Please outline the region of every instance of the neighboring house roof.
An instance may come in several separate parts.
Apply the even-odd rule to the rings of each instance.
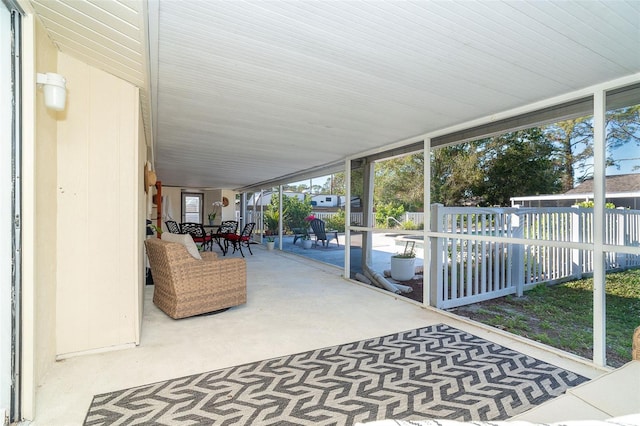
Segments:
[[[594,190],[593,179],[588,179],[583,182],[574,188],[562,194],[552,194],[529,196],[511,197],[511,205],[521,205],[527,207],[565,207],[573,205],[578,202],[590,200],[594,200]],[[634,209],[640,209],[640,173],[632,174],[615,175],[606,177],[606,201],[614,203],[618,207],[624,207]]]
[[[609,176],[606,177],[606,193],[617,193],[640,192],[640,173],[628,174]],[[574,188],[564,193],[567,195],[576,194],[590,194],[594,192],[593,179],[591,178],[586,180]]]

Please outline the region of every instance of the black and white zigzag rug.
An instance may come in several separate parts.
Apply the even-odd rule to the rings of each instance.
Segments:
[[[400,419],[443,418],[461,420],[500,420],[516,415],[563,393],[569,388],[588,380],[583,377],[451,327],[442,324],[343,345],[335,346],[108,393],[95,396],[85,419],[85,425],[348,425],[357,422],[388,418]]]

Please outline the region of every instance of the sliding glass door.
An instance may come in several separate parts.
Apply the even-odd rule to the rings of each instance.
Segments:
[[[19,55],[20,37],[20,14],[15,10],[10,10],[0,1],[0,415],[11,422],[20,418],[20,376],[19,372],[20,340],[20,279],[21,268],[20,261],[21,243],[20,220],[21,216],[20,205],[20,126],[20,64]]]

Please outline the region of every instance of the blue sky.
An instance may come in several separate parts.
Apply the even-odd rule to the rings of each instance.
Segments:
[[[639,173],[640,170],[633,170],[634,167],[640,167],[640,146],[634,143],[629,143],[622,147],[617,149],[612,153],[615,160],[619,161],[620,165],[620,169],[613,167],[607,168],[607,175],[614,175],[632,173]]]

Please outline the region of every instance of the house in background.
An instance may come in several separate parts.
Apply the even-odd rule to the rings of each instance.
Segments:
[[[592,177],[584,181],[572,189],[562,194],[539,195],[535,196],[511,197],[511,203],[512,207],[518,205],[524,207],[569,207],[581,202],[594,200],[594,181]],[[607,176],[605,182],[606,202],[614,204],[618,208],[626,208],[634,210],[640,209],[640,173],[636,174],[627,174]]]
[[[329,208],[344,207],[345,203],[345,196],[329,194],[316,194],[310,196],[312,207],[324,207]],[[247,207],[252,209],[254,205],[258,207],[261,205],[266,206],[270,204],[273,196],[277,196],[279,194],[268,191],[260,193],[255,193],[247,199]],[[306,194],[297,192],[284,191],[283,194],[288,197],[295,197],[299,200],[304,200]],[[359,207],[359,199],[356,197],[352,197],[352,207]]]

